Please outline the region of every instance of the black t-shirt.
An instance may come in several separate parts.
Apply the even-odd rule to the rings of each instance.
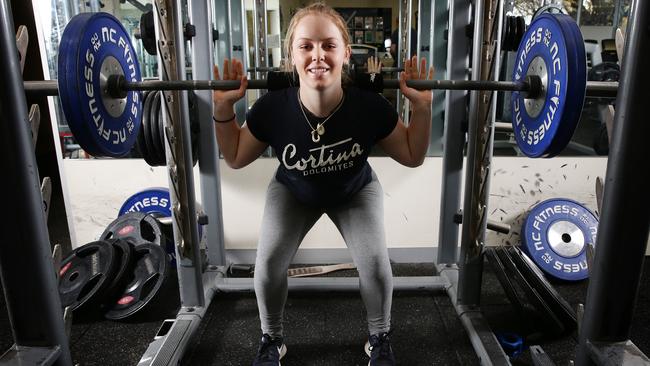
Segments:
[[[312,130],[302,113],[297,98],[298,88],[294,87],[275,91],[270,91],[257,100],[247,114],[247,125],[252,134],[260,141],[268,143],[275,151],[280,164],[276,174],[276,179],[287,187],[298,200],[311,206],[326,207],[340,203],[348,199],[371,181],[371,170],[367,159],[373,145],[378,141],[388,136],[394,129],[398,120],[397,112],[382,95],[352,87],[345,88],[345,97],[341,106],[324,125],[325,132],[317,143],[312,141]],[[313,128],[325,119],[313,116],[305,109],[306,114]]]

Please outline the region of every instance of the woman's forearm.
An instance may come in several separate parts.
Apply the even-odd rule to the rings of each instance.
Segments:
[[[411,102],[411,116],[407,130],[408,134],[408,143],[413,161],[418,165],[422,163],[427,152],[430,140],[431,122],[431,104],[417,105]]]
[[[235,163],[236,159],[239,139],[240,128],[236,121],[234,109],[232,105],[218,105],[214,104],[213,119],[215,127],[215,132],[219,149],[228,165],[231,166]]]

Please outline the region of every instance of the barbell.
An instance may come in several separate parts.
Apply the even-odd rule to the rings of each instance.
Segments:
[[[240,80],[149,80],[134,82],[127,81],[123,74],[104,75],[106,81],[101,83],[103,89],[106,90],[106,94],[114,98],[124,98],[129,91],[188,90],[235,90],[240,88]],[[517,91],[527,93],[528,97],[540,95],[543,90],[542,79],[536,75],[529,75],[527,79],[519,82],[505,81],[447,80],[409,80],[405,83],[408,87],[420,90],[476,90],[499,91]],[[277,90],[293,86],[299,86],[299,80],[289,73],[285,72],[267,71],[270,75],[275,75],[270,79],[249,79],[247,89]],[[382,79],[379,74],[373,76],[369,74],[357,74],[354,79],[354,84],[365,89],[399,89],[399,79]],[[618,82],[587,81],[586,86],[586,96],[612,98],[616,97],[618,88]],[[24,85],[26,93],[52,96],[59,95],[59,85],[57,80],[48,80],[44,81],[25,81]],[[375,79],[369,82],[371,76]]]
[[[116,17],[106,13],[82,13],[73,17],[64,30],[59,47],[58,80],[28,81],[24,82],[25,92],[49,95],[59,95],[65,116],[72,132],[82,148],[92,155],[118,157],[127,154],[135,143],[142,119],[142,91],[163,90],[227,90],[240,88],[240,80],[194,80],[142,81],[138,62],[128,33]],[[618,82],[587,82],[584,43],[577,24],[568,16],[561,14],[543,14],[533,20],[519,45],[512,81],[436,80],[408,80],[407,86],[418,89],[511,91],[513,132],[521,151],[529,157],[550,157],[559,153],[568,143],[578,122],[585,96],[616,97]],[[265,80],[249,80],[248,89],[278,89],[298,85],[298,80],[288,73],[269,73]],[[360,87],[376,91],[399,88],[399,79],[382,80],[381,74],[356,74],[355,83]]]

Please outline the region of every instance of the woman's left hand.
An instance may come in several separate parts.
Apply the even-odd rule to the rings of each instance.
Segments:
[[[417,57],[413,56],[412,58],[405,60],[404,71],[400,73],[400,89],[406,98],[408,98],[412,105],[419,107],[425,107],[430,108],[432,101],[432,90],[419,90],[406,86],[406,80],[433,80],[434,72],[434,68],[430,67],[427,74],[426,62],[425,58],[421,58],[419,68],[418,66]]]
[[[367,73],[380,73],[381,71],[382,64],[379,58],[375,58],[374,56],[370,56],[367,61]]]

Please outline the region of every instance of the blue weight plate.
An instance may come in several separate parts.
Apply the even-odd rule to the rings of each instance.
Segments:
[[[567,199],[551,199],[542,202],[531,209],[523,225],[522,247],[540,269],[553,278],[569,281],[579,281],[588,277],[586,247],[588,243],[595,244],[598,226],[598,220],[591,211],[577,202]]]
[[[97,151],[91,143],[87,133],[85,129],[79,130],[73,121],[79,121],[82,117],[78,114],[79,110],[78,105],[73,105],[75,91],[75,87],[73,82],[76,70],[75,65],[71,60],[76,58],[78,45],[80,39],[79,34],[82,32],[84,25],[93,13],[81,13],[71,19],[66,26],[59,45],[57,68],[57,73],[59,98],[68,126],[74,125],[77,131],[73,131],[75,139],[86,152],[92,155],[96,155]]]
[[[581,74],[577,64],[579,59],[584,60],[584,49],[580,50],[576,45],[576,35],[563,14],[542,14],[533,21],[523,37],[518,50],[513,75],[513,81],[522,81],[528,73],[545,75],[547,88],[544,95],[537,101],[525,99],[525,93],[513,92],[511,99],[513,126],[517,143],[522,152],[529,157],[549,157],[559,152],[568,142],[578,122],[586,85],[586,71]]]
[[[118,100],[102,94],[102,69],[104,76],[120,68],[128,81],[141,81],[140,70],[135,52],[130,42],[130,36],[116,18],[107,13],[82,13],[72,18],[62,36],[61,43],[66,46],[59,53],[65,53],[64,57],[60,57],[58,63],[59,77],[64,76],[59,82],[59,92],[67,121],[75,137],[82,147],[93,155],[119,157],[129,152],[136,140],[142,117],[142,93],[135,91],[128,92],[126,98]]]
[[[586,94],[587,68],[587,63],[584,42],[581,31],[571,16],[560,14],[555,15],[567,34],[571,33],[574,37],[566,36],[568,50],[567,48],[569,72],[571,76],[567,97],[567,103],[571,108],[566,109],[563,117],[563,121],[558,132],[558,138],[555,139],[550,149],[549,157],[557,155],[563,151],[570,141],[580,120]]]
[[[137,212],[150,213],[155,215],[159,215],[163,217],[171,217],[171,203],[169,190],[166,188],[150,188],[134,194],[127,199],[120,208],[118,216],[122,216],[128,212]]]

